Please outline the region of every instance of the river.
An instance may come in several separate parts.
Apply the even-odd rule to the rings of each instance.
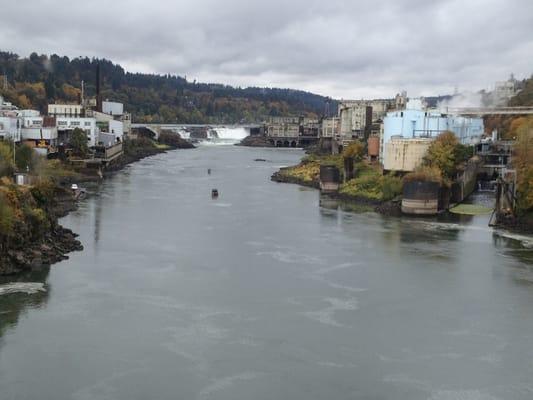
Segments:
[[[256,149],[227,146],[202,146],[193,150],[173,151],[142,160],[104,182],[61,222],[78,233],[86,250],[71,254],[69,260],[21,279],[32,283],[16,292],[0,285],[0,399],[127,399],[268,399],[321,400],[325,399],[504,400],[533,399],[533,239],[488,229],[488,215],[444,220],[385,217],[371,212],[349,212],[335,206],[319,207],[319,194],[315,190],[271,182],[268,177],[281,166],[295,164],[303,154],[301,150]],[[219,189],[219,199],[211,199],[211,188]]]

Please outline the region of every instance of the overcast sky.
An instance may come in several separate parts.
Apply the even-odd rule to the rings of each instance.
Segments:
[[[215,82],[244,86],[290,87],[339,98],[390,97],[402,89],[412,96],[452,93],[457,86],[460,91],[488,88],[497,80],[505,80],[512,71],[519,79],[533,74],[533,0],[343,0],[174,0],[82,1],[62,0],[2,1],[0,27],[0,48],[26,56],[32,52],[63,55],[104,57],[121,64],[128,71],[170,73],[205,82]]]

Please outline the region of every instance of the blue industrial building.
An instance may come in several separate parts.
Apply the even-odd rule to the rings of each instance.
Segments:
[[[421,99],[410,99],[407,103],[405,110],[388,112],[384,120],[383,136],[381,140],[382,144],[389,142],[392,137],[401,137],[406,139],[413,138],[429,138],[437,136],[444,131],[451,131],[455,133],[462,144],[475,144],[479,142],[484,132],[484,128],[483,119],[446,114],[436,110],[425,109]]]

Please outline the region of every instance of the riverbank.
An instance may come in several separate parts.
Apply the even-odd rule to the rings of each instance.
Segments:
[[[76,239],[77,235],[70,230],[63,227],[58,223],[58,219],[66,215],[77,207],[74,197],[70,191],[58,185],[47,181],[31,186],[18,186],[4,182],[0,189],[1,204],[0,209],[1,225],[0,266],[0,275],[12,275],[27,271],[39,269],[43,266],[50,265],[68,258],[67,253],[84,249],[82,244]]]
[[[338,192],[333,193],[328,193],[327,197],[343,202],[367,208],[383,215],[396,216],[401,216],[401,201],[397,199],[388,201],[384,201]],[[320,186],[318,179],[309,180],[282,172],[291,166],[274,173],[271,177],[272,181],[280,183],[288,183],[313,188],[319,190]]]
[[[144,158],[180,148],[193,148],[194,146],[181,147],[169,144],[158,144],[144,138],[125,142],[124,154],[105,170],[102,177],[93,170],[79,170],[52,180],[39,180],[38,184],[30,186],[17,186],[4,179],[0,187],[0,275],[14,275],[48,266],[69,258],[67,253],[83,250],[83,246],[77,238],[77,234],[61,226],[58,220],[77,208],[77,202],[69,187],[71,183],[75,183],[99,181]]]
[[[376,212],[384,215],[401,216],[401,205],[399,179],[393,177],[381,176],[374,167],[361,163],[358,167],[358,177],[340,186],[339,192],[329,193],[328,197],[347,203],[372,209]],[[322,163],[334,165],[342,171],[342,158],[338,156],[321,156],[311,155],[306,157],[298,164],[293,166],[281,168],[270,177],[274,182],[295,184],[320,190],[320,167]]]

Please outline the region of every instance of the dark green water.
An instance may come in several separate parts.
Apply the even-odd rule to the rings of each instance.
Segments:
[[[29,293],[0,293],[0,399],[234,399],[333,399],[486,400],[533,399],[533,254],[531,238],[496,233],[487,227],[488,216],[445,221],[388,218],[372,213],[349,213],[326,202],[321,208],[317,191],[269,182],[269,176],[281,165],[294,164],[303,154],[297,150],[268,150],[213,146],[187,151],[176,151],[141,161],[107,181],[62,223],[80,234],[85,250],[41,273],[23,279],[44,284],[45,292]],[[221,191],[218,200],[210,199],[211,188]],[[260,157],[269,162],[253,162]]]

